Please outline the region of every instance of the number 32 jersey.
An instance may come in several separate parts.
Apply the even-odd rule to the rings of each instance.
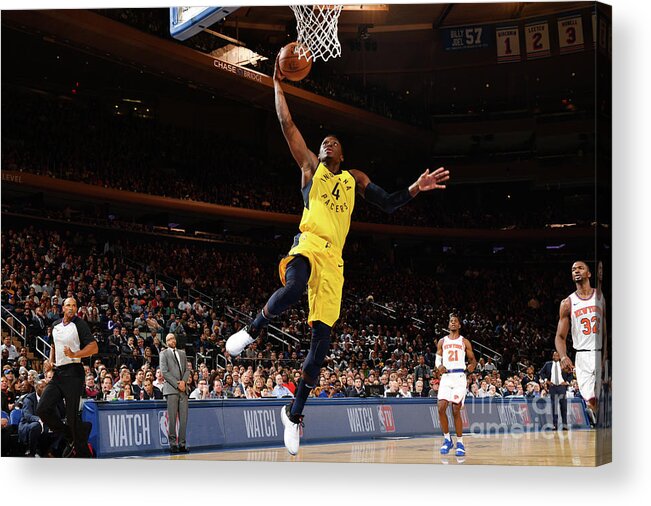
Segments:
[[[597,350],[602,348],[602,335],[603,319],[606,305],[605,300],[602,294],[598,294],[596,288],[588,299],[581,299],[575,292],[570,295],[571,331],[574,350]]]
[[[458,369],[465,370],[466,366],[465,359],[465,348],[463,335],[454,339],[450,338],[448,334],[448,336],[443,337],[442,352],[443,365],[448,371]]]
[[[341,171],[337,174],[331,173],[323,163],[319,163],[311,181],[303,189],[304,209],[299,228],[300,232],[309,232],[332,244],[341,254],[350,227],[351,217],[355,202],[356,181],[349,171]]]

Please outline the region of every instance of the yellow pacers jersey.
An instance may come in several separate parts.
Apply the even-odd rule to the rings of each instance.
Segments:
[[[332,174],[323,163],[319,163],[311,182],[303,189],[304,209],[299,228],[301,232],[310,232],[332,244],[340,253],[343,249],[349,229],[355,201],[355,189],[356,183],[354,177],[347,171],[342,171],[338,174]]]

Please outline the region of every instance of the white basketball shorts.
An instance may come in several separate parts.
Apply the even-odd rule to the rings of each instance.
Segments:
[[[463,371],[458,373],[446,373],[442,375],[439,387],[438,398],[440,400],[446,400],[453,403],[459,403],[463,406],[467,390],[467,384],[466,375]]]
[[[576,352],[575,359],[575,371],[580,393],[583,398],[587,401],[598,396],[601,388],[601,361],[602,357],[600,351],[584,351],[580,352]]]

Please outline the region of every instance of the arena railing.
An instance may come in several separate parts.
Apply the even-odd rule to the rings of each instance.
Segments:
[[[291,340],[296,344],[300,344],[300,339],[290,334],[275,326],[270,324],[267,329],[267,334],[272,338],[282,343],[287,346],[291,345],[289,342],[276,334],[277,333]],[[239,316],[244,317],[248,323],[253,319],[250,316],[242,312],[231,306],[226,306],[227,310],[228,311],[224,314],[228,317],[234,320],[236,318],[231,314],[229,312],[235,313]]]
[[[502,354],[479,342],[475,340],[471,340],[473,347],[473,351],[476,351],[479,356],[482,357],[491,358],[496,365],[502,363],[503,358]]]
[[[49,359],[51,347],[51,345],[40,336],[36,336],[35,347],[35,351],[45,359]]]
[[[198,296],[201,303],[207,305],[210,309],[214,309],[215,305],[214,298],[205,293],[192,287],[188,289],[188,297],[191,298]]]
[[[18,317],[2,304],[2,313],[1,320],[10,330],[10,335],[13,339],[14,335],[18,337],[20,341],[22,341],[24,346],[27,346],[27,329],[26,325],[22,323]],[[9,317],[11,317],[14,323],[18,324],[21,330],[16,329],[8,320]],[[8,314],[7,318],[4,317]]]
[[[350,302],[359,303],[369,303],[373,306],[379,309],[389,318],[393,320],[397,320],[398,318],[396,310],[384,305],[377,303],[373,301],[368,301],[368,299],[360,298],[356,300],[352,297],[349,296],[345,298]],[[425,325],[424,321],[412,315],[408,315],[407,318],[414,322],[414,327],[422,331],[424,330]]]

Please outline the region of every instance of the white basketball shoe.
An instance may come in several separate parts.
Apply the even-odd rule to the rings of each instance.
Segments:
[[[250,335],[248,331],[248,327],[244,327],[239,331],[234,334],[227,339],[225,347],[227,352],[234,357],[239,356],[245,348],[256,340]]]
[[[300,442],[301,429],[303,425],[302,418],[304,417],[300,416],[298,422],[294,423],[290,418],[290,405],[286,405],[281,410],[281,419],[284,426],[284,443],[289,453],[294,456],[298,453]]]

